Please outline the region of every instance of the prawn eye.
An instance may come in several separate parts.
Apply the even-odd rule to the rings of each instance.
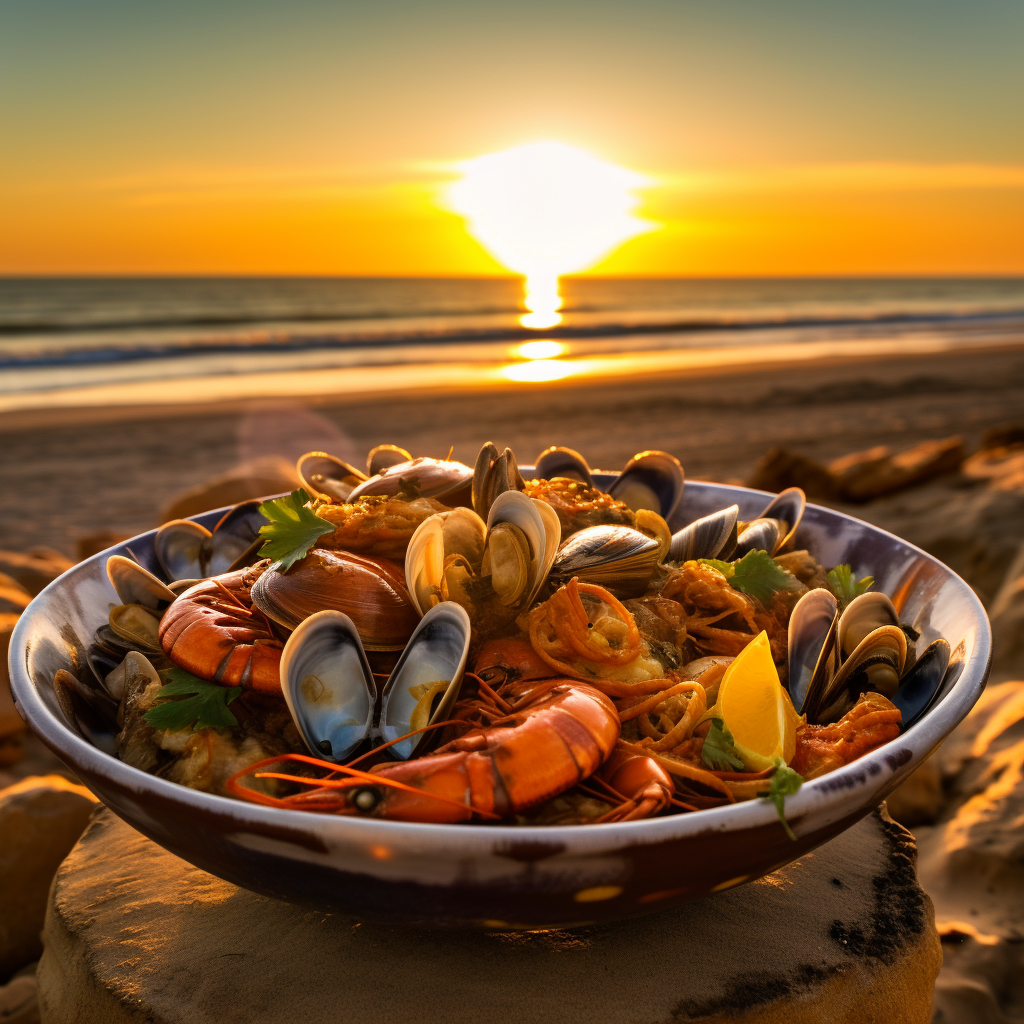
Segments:
[[[353,796],[352,801],[354,805],[358,810],[366,813],[370,812],[377,806],[380,801],[380,794],[377,789],[370,787],[358,789]]]

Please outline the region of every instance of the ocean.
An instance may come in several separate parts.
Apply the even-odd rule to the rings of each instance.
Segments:
[[[0,278],[0,409],[120,402],[187,395],[198,381],[205,397],[274,392],[275,387],[303,391],[343,379],[381,387],[441,383],[448,379],[441,367],[459,367],[459,381],[520,362],[519,345],[540,339],[550,340],[562,371],[531,379],[553,379],[579,367],[636,361],[646,352],[681,358],[697,352],[746,359],[751,351],[785,344],[789,350],[819,353],[872,339],[896,348],[926,339],[947,348],[1024,336],[1024,278],[836,279],[616,279],[581,277],[562,281],[563,323],[539,332],[521,327],[521,282],[517,279],[255,278]],[[409,372],[413,367],[430,367],[430,373]]]

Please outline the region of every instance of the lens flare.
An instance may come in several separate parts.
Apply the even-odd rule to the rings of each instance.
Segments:
[[[546,330],[561,321],[558,282],[561,276],[587,269],[627,240],[657,227],[633,214],[639,201],[633,191],[651,182],[643,176],[600,160],[581,149],[556,142],[538,142],[482,157],[459,165],[464,177],[450,188],[447,197],[450,207],[466,219],[470,233],[503,265],[526,278],[524,327]]]

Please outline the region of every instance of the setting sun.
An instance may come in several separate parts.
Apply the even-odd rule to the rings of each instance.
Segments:
[[[526,278],[524,326],[540,329],[550,328],[560,321],[559,277],[586,269],[629,239],[656,227],[633,214],[638,201],[634,190],[650,183],[647,177],[600,160],[583,150],[557,142],[538,142],[482,157],[459,165],[464,177],[450,188],[447,198],[452,208],[467,219],[469,232],[503,265]]]

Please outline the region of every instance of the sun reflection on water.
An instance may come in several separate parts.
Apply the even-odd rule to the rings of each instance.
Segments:
[[[510,380],[523,383],[531,383],[558,380],[577,374],[579,370],[574,364],[566,360],[552,359],[539,359],[520,363],[510,364],[501,368],[501,375]]]

